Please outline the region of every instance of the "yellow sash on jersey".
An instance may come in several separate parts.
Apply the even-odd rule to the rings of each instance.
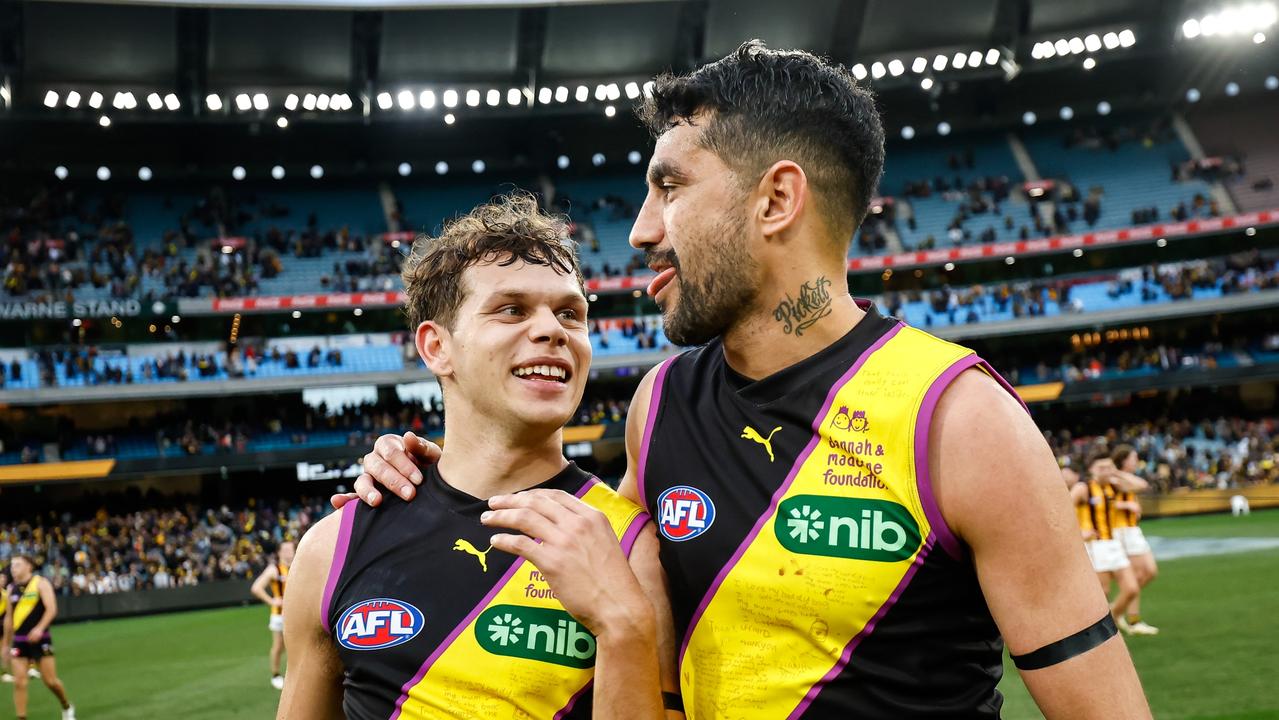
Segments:
[[[33,576],[28,582],[19,600],[15,605],[13,610],[14,614],[13,626],[16,632],[41,601],[39,590],[40,576]]]
[[[870,350],[859,370],[855,364],[839,383],[816,421],[816,432],[768,510],[709,591],[700,616],[695,613],[681,658],[681,688],[689,720],[720,718],[773,720],[799,714],[827,678],[838,673],[854,648],[849,645],[890,605],[936,540],[916,487],[916,429],[926,392],[943,373],[972,352],[905,326]]]
[[[406,690],[395,718],[433,720],[438,718],[535,719],[552,720],[587,687],[593,677],[596,645],[594,637],[563,609],[539,571],[531,564],[519,558],[491,592],[435,651]],[[581,498],[585,503],[606,514],[618,539],[630,541],[643,524],[642,509],[597,481]]]
[[[287,565],[276,563],[275,566],[277,572],[276,576],[270,583],[272,597],[275,598],[283,599],[289,570]],[[271,615],[277,615],[282,614],[282,607],[271,606]]]

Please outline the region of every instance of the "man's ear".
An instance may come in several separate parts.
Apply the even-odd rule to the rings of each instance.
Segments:
[[[807,204],[811,200],[808,180],[802,168],[793,161],[780,160],[767,169],[760,181],[757,192],[761,200],[758,220],[763,234],[766,238],[785,237],[788,230],[798,225]]]
[[[450,349],[452,340],[450,331],[441,324],[433,321],[425,321],[419,324],[415,333],[415,344],[419,355],[437,378],[451,376],[453,372]]]

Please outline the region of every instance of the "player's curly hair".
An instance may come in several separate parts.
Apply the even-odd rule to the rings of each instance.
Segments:
[[[433,321],[451,329],[468,290],[463,283],[463,272],[473,265],[491,263],[507,266],[519,261],[533,265],[549,266],[561,274],[573,274],[580,286],[585,287],[578,260],[576,243],[569,237],[567,220],[545,213],[531,194],[518,191],[500,196],[447,223],[439,237],[422,236],[415,241],[413,250],[402,270],[406,296],[405,310],[410,329],[415,331],[422,322]]]
[[[768,49],[760,40],[750,40],[725,57],[680,77],[666,74],[656,78],[651,94],[636,111],[655,139],[677,124],[689,123],[701,112],[709,116],[699,142],[734,170],[742,182],[753,184],[772,163],[785,159],[799,163],[814,188],[816,203],[830,230],[847,241],[865,217],[884,167],[884,130],[873,96],[845,67],[802,51]]]

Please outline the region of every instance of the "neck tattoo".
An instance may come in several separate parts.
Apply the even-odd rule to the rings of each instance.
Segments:
[[[802,336],[805,330],[832,312],[832,300],[828,290],[830,282],[824,275],[804,283],[799,290],[798,298],[794,299],[788,294],[775,309],[773,313],[774,319],[783,324],[783,329],[786,334],[793,334],[797,337]]]

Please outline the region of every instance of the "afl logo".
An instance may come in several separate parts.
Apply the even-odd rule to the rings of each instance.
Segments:
[[[424,627],[424,615],[414,606],[397,600],[386,598],[378,598],[358,602],[347,609],[340,617],[338,624],[338,641],[345,648],[359,651],[384,649],[403,644],[417,636]]]
[[[658,498],[659,528],[662,534],[671,541],[680,542],[692,539],[708,531],[715,518],[715,507],[707,494],[691,486],[675,486],[662,493]]]

